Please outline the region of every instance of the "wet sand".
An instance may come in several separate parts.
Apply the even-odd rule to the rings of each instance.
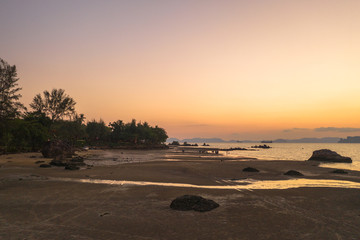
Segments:
[[[294,179],[282,174],[291,169],[302,172],[307,179],[333,179],[360,182],[360,172],[352,171],[344,175],[330,173],[333,169],[321,168],[312,162],[296,161],[264,161],[244,159],[234,159],[208,154],[181,153],[168,150],[164,151],[151,151],[151,159],[160,161],[141,161],[108,166],[97,166],[76,171],[67,171],[60,167],[40,168],[36,161],[50,162],[38,153],[31,153],[0,156],[0,239],[337,239],[360,239],[360,189],[328,188],[295,188],[283,190],[222,190],[174,187],[97,184],[59,181],[53,181],[52,178],[97,179],[182,183],[202,185],[225,185],[230,180],[242,179],[275,180]],[[168,207],[173,199],[184,194],[194,194],[209,198],[219,203],[220,207],[212,211],[203,213],[174,211]],[[123,157],[129,159],[137,154],[143,160],[149,152],[123,151]],[[260,173],[246,173],[241,170],[248,166],[258,168]],[[88,157],[95,154],[102,155],[101,151],[80,152]]]

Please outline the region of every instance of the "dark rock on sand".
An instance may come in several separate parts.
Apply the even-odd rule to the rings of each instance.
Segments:
[[[79,166],[79,167],[82,166],[88,166],[83,162],[69,162],[68,164],[70,165]]]
[[[337,169],[335,170],[330,173],[343,174],[347,174],[349,173],[342,169]]]
[[[312,155],[309,159],[309,161],[313,161],[330,162],[335,162],[348,163],[352,163],[352,159],[349,157],[345,157],[340,155],[334,151],[328,150],[330,149],[320,149],[322,150],[318,150],[314,151]]]
[[[53,159],[50,163],[50,165],[56,166],[60,166],[63,167],[67,165],[67,163],[62,161],[62,160]]]
[[[52,140],[54,141],[49,141],[44,144],[41,150],[42,155],[47,158],[57,158],[61,159],[64,157],[71,157],[74,153],[74,151],[72,147],[68,144],[60,140]]]
[[[44,163],[46,161],[36,161],[35,164]]]
[[[205,199],[199,196],[191,195],[186,195],[179,197],[172,201],[170,208],[175,209],[173,210],[187,211],[192,210],[201,212],[210,211],[220,206],[219,205],[219,204],[213,201],[214,200]]]
[[[305,176],[303,174],[297,171],[293,170],[289,170],[288,172],[284,173],[284,175],[293,176]]]
[[[84,158],[80,156],[75,156],[77,157],[74,157],[69,161],[74,162],[80,162],[80,163],[84,162]]]
[[[49,168],[52,166],[49,164],[42,164],[40,165],[39,166],[39,167],[44,168]]]
[[[65,170],[79,170],[80,168],[78,166],[70,164],[69,164],[65,166]]]
[[[111,214],[107,212],[106,212],[99,215],[101,217]]]
[[[255,168],[249,167],[244,168],[242,171],[245,172],[259,172],[259,170]]]

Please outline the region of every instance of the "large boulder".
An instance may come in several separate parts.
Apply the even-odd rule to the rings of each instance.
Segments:
[[[186,195],[179,197],[172,201],[170,208],[171,208],[175,210],[186,211],[192,210],[201,212],[210,211],[220,206],[219,205],[219,204],[213,201],[214,200],[205,199],[199,196],[189,195]]]
[[[47,158],[54,158],[61,159],[65,157],[71,157],[74,153],[74,151],[72,147],[68,144],[60,140],[51,140],[53,141],[49,141],[44,144],[41,150],[42,155]]]
[[[255,168],[249,167],[244,168],[242,171],[245,172],[259,172],[259,170]]]
[[[312,155],[309,159],[309,161],[310,161],[332,162],[349,163],[352,163],[352,159],[349,157],[345,157],[340,155],[334,151],[332,151],[328,149],[320,149],[322,150],[318,150],[314,151]]]
[[[284,174],[284,175],[291,176],[296,176],[294,177],[299,176],[305,176],[303,174],[295,170],[290,170],[285,173]]]

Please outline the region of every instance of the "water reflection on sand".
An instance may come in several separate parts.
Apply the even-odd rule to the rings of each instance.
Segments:
[[[360,189],[360,183],[356,182],[340,180],[318,179],[301,179],[279,180],[256,180],[252,179],[240,180],[227,180],[219,181],[219,185],[202,185],[179,183],[154,182],[144,181],[111,180],[95,179],[87,179],[65,178],[51,178],[48,180],[55,181],[75,182],[84,183],[116,185],[141,186],[156,186],[171,187],[194,188],[204,189],[235,190],[245,190],[268,189],[285,189],[305,187],[319,187],[342,188],[351,188]]]

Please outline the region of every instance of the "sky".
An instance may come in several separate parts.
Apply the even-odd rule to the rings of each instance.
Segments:
[[[102,119],[106,122],[135,119],[165,128],[170,137],[184,138],[199,137],[220,137],[224,139],[249,140],[330,136],[341,137],[360,135],[360,1],[356,0],[233,0],[130,0],[0,0],[0,58],[17,67],[23,103],[27,106],[36,94],[55,88],[61,88],[77,102],[76,109],[78,113],[83,113],[88,121]]]

